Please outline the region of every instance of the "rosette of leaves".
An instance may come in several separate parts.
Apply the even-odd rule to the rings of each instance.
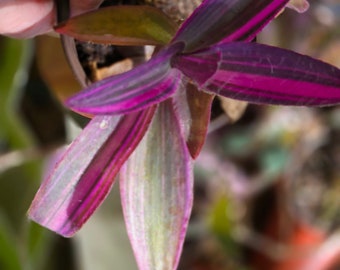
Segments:
[[[340,69],[316,59],[287,50],[251,42],[255,37],[287,4],[289,0],[205,0],[176,31],[177,26],[157,9],[151,7],[131,6],[110,7],[69,19],[55,29],[60,33],[85,41],[124,45],[156,45],[161,47],[149,61],[129,71],[94,83],[66,101],[65,105],[75,111],[94,116],[82,133],[67,149],[40,188],[29,211],[29,217],[40,224],[66,237],[72,236],[88,219],[105,198],[112,187],[117,175],[120,175],[120,189],[126,225],[133,249],[140,269],[176,269],[180,256],[193,202],[193,183],[192,162],[198,155],[204,142],[209,121],[212,100],[216,95],[261,104],[308,106],[321,106],[338,104],[340,100]]]

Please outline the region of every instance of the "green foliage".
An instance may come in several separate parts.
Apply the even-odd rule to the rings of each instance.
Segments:
[[[46,269],[46,264],[50,258],[48,254],[54,245],[52,234],[37,225],[32,224],[27,220],[26,213],[34,194],[38,187],[41,178],[42,160],[40,150],[33,144],[32,135],[22,122],[19,113],[20,101],[27,83],[33,56],[33,41],[16,40],[0,37],[0,54],[1,58],[0,67],[0,106],[3,110],[0,114],[0,225],[0,269],[12,270],[27,269],[41,270]]]
[[[3,110],[0,115],[0,139],[6,140],[9,146],[15,148],[25,147],[29,145],[29,137],[30,137],[19,122],[15,114],[16,101],[21,89],[27,79],[27,70],[32,54],[32,41],[26,41],[3,38],[0,38],[0,45],[1,49],[0,54],[1,59],[0,68],[0,106]]]
[[[123,5],[104,8],[72,18],[58,26],[56,29],[59,33],[71,36],[80,40],[101,43],[119,45],[162,45],[166,44],[170,41],[176,30],[177,26],[163,13],[159,9],[147,6],[125,6]]]
[[[21,266],[20,258],[18,250],[16,246],[16,240],[14,235],[15,235],[11,227],[8,223],[6,219],[0,211],[0,269],[13,270],[18,270],[22,269]]]

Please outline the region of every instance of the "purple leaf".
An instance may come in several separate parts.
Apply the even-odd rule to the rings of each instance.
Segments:
[[[193,79],[200,85],[202,89],[222,96],[248,101],[254,103],[276,104],[283,105],[296,105],[313,106],[332,105],[340,102],[340,70],[333,66],[310,57],[286,50],[269,46],[253,43],[248,43],[237,42],[231,43],[221,44],[206,50],[190,55],[180,55],[173,59],[173,65],[178,68],[186,75]]]
[[[33,202],[29,211],[29,218],[42,225],[66,237],[70,237],[83,225],[105,198],[109,192],[113,184],[115,177],[121,166],[135,148],[145,133],[154,113],[155,107],[150,107],[149,109],[139,112],[120,117],[104,116],[96,116],[92,120],[80,135],[68,148],[48,177],[42,184]]]
[[[275,17],[281,10],[287,4],[288,0],[226,0],[205,0],[182,25],[178,31],[172,42],[183,41],[186,45],[184,51],[190,52],[205,48],[219,42],[227,42],[240,40],[245,41],[249,41],[253,39],[259,31]]]
[[[184,44],[175,44],[163,50],[149,61],[125,73],[117,75],[104,79],[93,84],[88,88],[72,97],[67,101],[67,105],[73,110],[92,114],[116,114],[127,113],[143,109],[151,105],[161,102],[170,96],[178,87],[180,80],[180,72],[170,67],[170,59],[173,55],[182,50]]]
[[[160,104],[159,108],[146,135],[122,168],[120,182],[122,202],[127,230],[140,270],[161,269],[175,270],[177,266],[181,252],[190,215],[193,201],[193,181],[191,161],[184,138],[182,137],[178,119],[172,106],[171,99]]]

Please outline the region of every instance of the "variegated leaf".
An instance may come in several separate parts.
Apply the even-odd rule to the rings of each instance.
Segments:
[[[170,99],[167,102],[161,103],[149,130],[139,145],[122,168],[120,183],[123,209],[129,237],[140,269],[145,270],[173,270],[177,267],[192,207],[193,193],[193,181],[191,161],[181,129]]]
[[[105,198],[112,187],[115,177],[121,166],[129,156],[143,136],[151,120],[154,113],[154,106],[147,110],[132,114],[120,117],[104,116],[95,116],[77,139],[70,145],[54,168],[50,173],[49,177],[44,181],[35,197],[28,214],[30,219],[66,237],[70,237],[83,225]]]

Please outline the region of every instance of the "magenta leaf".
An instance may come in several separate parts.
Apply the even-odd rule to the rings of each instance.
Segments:
[[[154,106],[148,109],[140,112],[119,117],[105,116],[95,116],[77,139],[70,145],[49,176],[42,184],[33,202],[29,211],[29,218],[45,227],[66,237],[70,237],[83,225],[105,198],[109,192],[114,182],[115,177],[121,166],[126,160],[144,135],[154,113]]]
[[[227,42],[239,40],[246,41],[252,40],[261,29],[275,17],[282,9],[287,4],[288,0],[227,0],[205,0],[182,25],[178,31],[172,42],[181,41],[185,43],[185,52],[190,52],[205,48],[219,42]]]
[[[175,44],[163,50],[149,61],[125,73],[106,78],[93,84],[83,91],[70,98],[67,102],[68,107],[76,111],[94,114],[116,114],[127,113],[143,109],[153,104],[159,103],[169,97],[178,87],[180,80],[180,72],[170,67],[170,61],[171,57],[183,48],[183,44]]]
[[[250,43],[236,42],[221,44],[194,54],[186,55],[180,55],[173,59],[173,65],[178,68],[186,75],[194,80],[200,85],[202,89],[222,96],[257,103],[289,105],[319,106],[336,104],[340,102],[340,70],[333,66],[313,58],[290,51],[265,45]]]
[[[146,135],[122,168],[120,182],[122,204],[124,212],[125,221],[131,243],[140,269],[145,270],[157,269],[170,270],[175,270],[179,260],[191,211],[193,200],[193,180],[191,160],[180,126],[178,119],[173,107],[171,99],[159,104],[159,108]]]

